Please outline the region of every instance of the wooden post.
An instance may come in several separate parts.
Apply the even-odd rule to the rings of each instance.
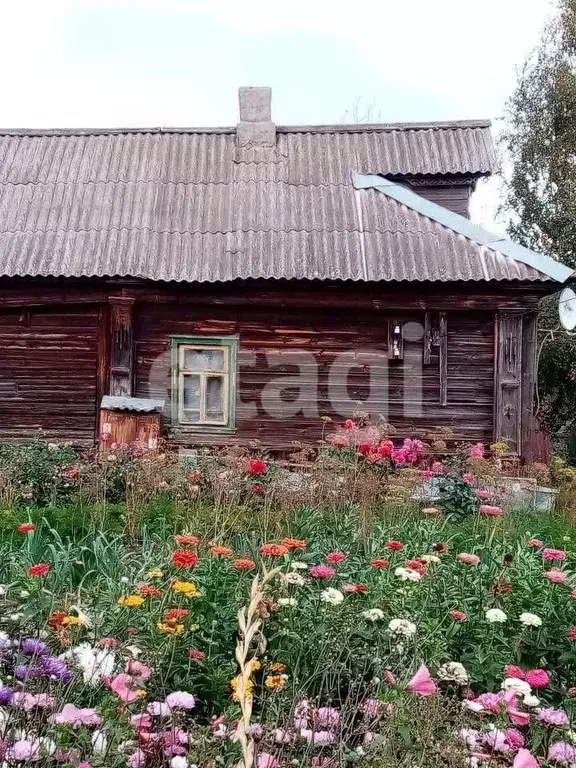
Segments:
[[[522,381],[523,359],[523,319],[521,313],[503,312],[495,312],[495,369],[494,392],[494,436],[496,441],[503,441],[507,443],[511,452],[520,455],[522,444]]]
[[[522,380],[522,419],[520,455],[527,461],[531,461],[532,457],[530,451],[533,444],[531,437],[535,427],[534,420],[534,402],[537,360],[537,323],[538,313],[530,312],[523,315]]]
[[[102,304],[98,310],[98,349],[96,388],[95,440],[99,438],[100,428],[100,406],[102,397],[108,393],[109,387],[110,365],[110,309],[108,304]]]
[[[133,311],[135,299],[131,297],[117,296],[119,297],[108,297],[111,309],[110,322],[111,343],[110,348],[110,379],[109,394],[115,396],[133,396],[133,362],[134,358],[133,317]]]
[[[448,402],[447,373],[448,341],[448,335],[447,312],[440,312],[439,317],[439,398],[441,406],[446,406]]]

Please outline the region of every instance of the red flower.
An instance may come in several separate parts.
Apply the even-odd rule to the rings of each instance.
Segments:
[[[166,622],[177,621],[185,617],[189,614],[189,610],[182,608],[172,608],[164,611],[164,621]]]
[[[344,423],[344,428],[348,431],[353,430],[355,426],[355,422],[351,419],[347,419]]]
[[[199,537],[191,535],[185,534],[176,534],[173,538],[175,543],[180,546],[198,546],[200,541]]]
[[[306,547],[306,541],[292,538],[286,538],[281,541],[281,544],[291,551],[293,549],[298,550],[304,550]]]
[[[42,577],[48,574],[51,569],[50,565],[43,563],[30,566],[27,571],[27,576],[38,577]]]
[[[160,589],[152,585],[148,584],[143,584],[138,587],[137,592],[143,597],[159,597],[163,594]]]
[[[36,531],[36,525],[30,522],[25,523],[18,524],[17,531],[21,534],[27,534]]]
[[[518,678],[516,679],[524,680],[526,676],[524,671],[516,665],[506,665],[504,669],[504,676],[507,677]]]
[[[448,551],[449,548],[448,545],[438,542],[440,543],[434,543],[432,547],[433,551],[442,554]]]
[[[568,636],[571,641],[576,642],[576,626],[575,626],[570,629]]]
[[[276,557],[280,557],[288,554],[288,548],[281,544],[272,543],[268,544],[263,544],[259,550],[261,554],[265,556]]]
[[[232,566],[235,570],[248,570],[253,569],[256,565],[254,561],[248,558],[239,558],[233,561]]]
[[[370,561],[370,565],[375,568],[378,569],[383,569],[388,567],[390,563],[386,560],[382,559],[374,559]]]
[[[408,560],[404,562],[404,567],[415,571],[424,577],[427,573],[426,568],[422,562],[418,560]]]
[[[362,583],[357,583],[355,584],[347,584],[342,587],[342,590],[347,593],[365,594],[368,589],[366,585]]]
[[[198,557],[195,552],[188,550],[175,550],[171,556],[171,563],[178,568],[189,569],[195,567],[198,561]]]
[[[224,557],[232,555],[233,550],[228,547],[220,545],[215,545],[210,548],[210,552],[215,556],[219,556]]]
[[[258,483],[254,483],[251,489],[254,494],[262,494],[263,490],[262,486]]]
[[[205,653],[199,650],[195,649],[189,649],[188,651],[188,655],[190,659],[201,662],[205,659]]]
[[[365,441],[358,444],[357,448],[358,452],[363,456],[367,456],[374,450],[375,444],[371,441]]]
[[[103,637],[98,641],[97,646],[103,649],[113,649],[118,647],[119,643],[117,640],[111,637]]]
[[[505,594],[512,593],[513,589],[512,585],[508,584],[496,584],[491,587],[492,591],[496,594]]]
[[[66,618],[68,614],[64,611],[54,611],[50,616],[47,622],[47,624],[50,628],[54,629],[60,626],[62,626],[64,618]]]
[[[66,470],[66,476],[71,479],[75,479],[77,477],[78,473],[78,469],[75,467],[71,467]]]
[[[250,459],[248,463],[247,472],[251,476],[256,476],[265,474],[267,470],[267,463],[261,459]]]
[[[467,616],[468,615],[464,612],[459,610],[451,610],[449,613],[450,618],[451,618],[455,621],[462,621],[466,620]]]
[[[337,564],[341,562],[346,559],[346,554],[339,552],[332,552],[327,555],[325,559],[327,563],[332,564]]]
[[[526,672],[526,680],[531,687],[537,689],[541,689],[547,687],[550,681],[549,675],[545,670],[541,669],[534,669]]]
[[[201,476],[199,471],[197,470],[191,470],[189,474],[189,478],[190,482],[195,483],[199,481]]]
[[[404,545],[402,542],[394,540],[389,540],[385,545],[388,550],[393,551],[400,551],[404,549]]]

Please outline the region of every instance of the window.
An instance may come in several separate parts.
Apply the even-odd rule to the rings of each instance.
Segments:
[[[235,425],[236,381],[238,337],[172,337],[172,424],[176,426],[193,430],[221,432],[234,431]]]

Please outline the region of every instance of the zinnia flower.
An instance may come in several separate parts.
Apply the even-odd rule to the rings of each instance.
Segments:
[[[565,584],[568,580],[568,574],[560,569],[554,568],[544,572],[544,577],[550,581],[555,584]]]
[[[306,542],[303,540],[291,538],[286,538],[281,541],[281,544],[290,550],[304,550],[306,547]]]
[[[545,548],[541,553],[543,560],[553,560],[564,561],[566,558],[566,551],[550,548]]]
[[[238,558],[233,561],[232,566],[235,570],[249,570],[253,569],[256,565],[254,561],[248,558]]]
[[[387,560],[383,559],[374,559],[370,561],[370,565],[375,568],[378,569],[384,569],[388,567],[389,566],[389,562]]]
[[[566,742],[557,742],[549,745],[548,756],[548,760],[556,762],[562,765],[571,765],[576,763],[576,747]]]
[[[478,565],[480,561],[480,557],[478,555],[469,553],[461,553],[456,556],[459,561],[464,564],[469,565]]]
[[[516,678],[521,680],[525,680],[525,672],[519,667],[515,665],[506,665],[504,669],[504,673],[505,677],[512,678]]]
[[[44,563],[41,563],[30,566],[27,571],[27,575],[33,577],[41,577],[45,576],[49,573],[51,569],[50,565]]]
[[[495,608],[489,609],[485,612],[485,619],[490,623],[505,623],[507,620],[507,615],[502,610]]]
[[[462,621],[466,620],[467,616],[468,615],[464,612],[459,610],[453,610],[449,612],[449,616],[455,621]]]
[[[388,550],[393,551],[400,551],[404,549],[404,545],[402,542],[395,540],[390,540],[386,542],[385,546]]]
[[[337,605],[343,602],[344,598],[343,593],[338,590],[334,588],[328,588],[321,593],[321,599],[326,602],[332,605]]]
[[[174,542],[179,546],[198,546],[200,542],[199,537],[193,535],[185,534],[176,534],[173,538]]]
[[[17,526],[18,533],[23,534],[33,533],[36,529],[36,525],[30,522],[25,522],[27,523],[22,523]]]
[[[284,556],[288,554],[288,549],[284,545],[275,543],[270,543],[268,544],[263,544],[259,550],[262,555],[272,557],[280,557]]]
[[[381,609],[375,608],[370,609],[366,610],[362,613],[363,618],[370,621],[375,622],[384,619],[384,613]]]
[[[346,559],[346,554],[339,552],[331,552],[325,557],[326,562],[332,565],[337,564],[341,562]]]
[[[210,552],[215,556],[226,557],[232,555],[233,550],[226,546],[219,545],[215,545],[210,548]]]
[[[266,462],[261,459],[250,459],[248,463],[247,470],[247,474],[251,476],[257,476],[265,474],[267,470],[267,466]]]
[[[481,515],[492,517],[499,517],[504,515],[503,509],[497,506],[482,504],[479,509]]]
[[[153,585],[147,584],[141,584],[137,589],[138,593],[143,597],[159,597],[162,595],[162,591],[158,588]]]
[[[401,567],[397,567],[394,572],[395,576],[403,581],[412,581],[414,582],[419,581],[423,578],[421,572],[414,570],[410,568]]]
[[[176,691],[167,695],[165,701],[171,709],[191,709],[195,707],[195,699],[193,695],[187,692],[180,691]]]
[[[573,626],[569,631],[569,632],[568,636],[571,641],[576,642],[576,626]]]
[[[172,585],[172,590],[177,593],[183,594],[186,598],[193,598],[198,597],[200,593],[195,583],[187,581],[175,581]]]
[[[184,569],[190,569],[196,566],[198,560],[198,556],[194,551],[186,550],[175,550],[171,556],[171,563],[176,567]]]
[[[315,565],[317,566],[312,566],[309,570],[310,575],[315,578],[322,579],[329,579],[335,575],[334,569],[328,566],[324,565]]]
[[[144,599],[142,596],[134,594],[121,596],[117,601],[119,605],[126,607],[140,607],[144,603]]]
[[[389,631],[393,634],[397,634],[402,635],[406,637],[411,637],[416,633],[417,629],[415,624],[405,619],[393,619],[389,622],[388,627]]]
[[[538,539],[533,538],[527,541],[527,546],[533,548],[539,548],[543,547],[544,543],[544,542]]]
[[[537,711],[537,717],[538,721],[547,726],[552,727],[568,727],[570,723],[567,714],[562,710],[551,708],[542,708]]]
[[[526,672],[526,680],[532,688],[539,689],[547,687],[550,681],[549,675],[545,670],[541,669],[534,669]]]
[[[367,585],[360,583],[354,584],[347,584],[342,587],[342,590],[347,593],[365,594],[368,590]]]
[[[190,659],[200,662],[204,661],[205,657],[205,653],[202,651],[195,649],[189,649],[188,651],[188,655]]]
[[[522,624],[527,627],[530,626],[538,627],[542,626],[542,619],[534,613],[525,612],[519,615],[519,619]]]

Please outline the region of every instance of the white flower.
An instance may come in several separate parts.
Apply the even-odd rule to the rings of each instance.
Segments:
[[[412,569],[401,567],[397,567],[394,572],[395,576],[399,578],[403,581],[412,581],[416,582],[421,580],[422,576],[420,573]]]
[[[13,646],[9,634],[3,631],[0,631],[0,650],[4,650],[8,649]]]
[[[334,588],[328,588],[321,593],[321,598],[323,601],[332,605],[337,605],[343,602],[344,598],[344,594],[340,591]]]
[[[124,576],[120,578],[120,582],[124,584],[128,584],[130,583],[130,579],[128,577]]]
[[[394,634],[398,634],[402,635],[406,637],[410,637],[415,634],[417,629],[416,625],[408,620],[404,619],[394,619],[389,622],[388,627],[389,631]]]
[[[419,559],[423,562],[429,564],[439,564],[441,561],[439,557],[435,555],[431,554],[426,554],[428,555],[422,555]]]
[[[138,646],[132,645],[126,647],[126,650],[135,658],[137,658],[142,652],[142,648],[141,650]]]
[[[502,689],[506,691],[512,691],[524,697],[531,695],[531,686],[525,681],[518,678],[511,677],[505,679],[502,684]]]
[[[22,613],[13,613],[8,616],[9,621],[14,622],[12,623],[17,623],[21,622],[24,618],[24,614]]]
[[[278,603],[280,606],[289,607],[295,607],[297,604],[297,600],[294,598],[286,597],[282,597],[278,599]]]
[[[531,626],[536,627],[542,626],[542,619],[537,615],[529,612],[525,612],[519,615],[519,619],[522,624],[527,627]]]
[[[293,571],[282,575],[281,579],[283,584],[289,586],[302,586],[306,584],[304,577],[300,574]]]
[[[291,570],[307,570],[308,568],[308,564],[304,562],[300,561],[293,561],[291,564]]]
[[[473,712],[478,713],[482,712],[484,709],[483,705],[471,700],[465,699],[462,703],[463,707]]]
[[[108,649],[100,649],[92,647],[89,643],[85,642],[73,648],[66,654],[73,659],[82,670],[84,682],[89,685],[95,686],[99,685],[103,678],[112,676],[115,664],[115,655]]]
[[[503,623],[507,621],[507,616],[502,610],[494,608],[495,609],[490,609],[485,612],[485,616],[486,620],[490,623]]]
[[[8,587],[5,585],[0,585],[0,597],[2,597],[6,595],[8,591]]]
[[[26,599],[30,596],[30,592],[26,590],[21,590],[20,594],[20,598],[22,599]]]
[[[106,752],[108,740],[106,734],[101,730],[95,730],[92,736],[92,741],[93,751],[99,753]]]
[[[531,694],[525,694],[523,700],[524,705],[529,708],[535,708],[540,706],[540,702],[539,698]]]
[[[170,768],[188,768],[188,762],[185,756],[177,755],[171,758],[170,764]]]
[[[370,609],[366,610],[362,613],[363,618],[368,620],[374,622],[384,619],[384,613],[381,609],[375,608]]]
[[[467,684],[469,680],[468,674],[465,668],[461,663],[455,662],[449,662],[438,668],[437,676],[439,680],[452,681],[456,682],[461,685]]]

